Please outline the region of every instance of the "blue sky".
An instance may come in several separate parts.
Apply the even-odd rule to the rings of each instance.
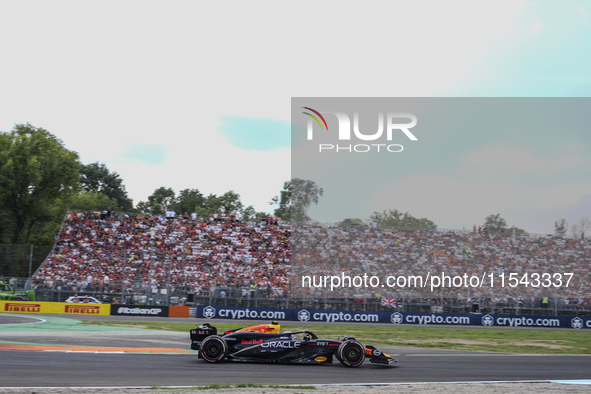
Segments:
[[[121,174],[133,201],[145,200],[157,187],[197,188],[206,194],[236,190],[246,204],[263,211],[273,209],[267,202],[280,191],[284,181],[290,178],[290,150],[287,146],[291,97],[588,97],[591,92],[591,0],[551,2],[512,0],[490,2],[444,1],[301,2],[281,5],[271,1],[209,3],[140,1],[36,1],[0,3],[0,47],[4,60],[0,65],[0,131],[8,131],[17,123],[28,123],[48,129],[81,155],[83,163],[99,161]],[[453,157],[433,175],[442,176],[469,157]],[[589,144],[581,146],[580,157],[587,155]],[[577,210],[574,202],[559,209]],[[530,153],[540,160],[545,159],[537,150]],[[579,204],[586,197],[580,192]]]

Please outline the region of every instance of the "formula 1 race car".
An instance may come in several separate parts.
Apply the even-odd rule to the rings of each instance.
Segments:
[[[319,339],[312,331],[305,330],[280,333],[280,326],[276,321],[270,324],[262,324],[250,326],[226,332],[222,335],[217,335],[217,328],[207,323],[198,325],[196,329],[190,330],[191,349],[200,351],[198,357],[210,363],[215,363],[226,359],[234,361],[279,363],[314,364],[331,364],[334,356],[344,365],[348,367],[359,367],[367,356],[371,363],[387,365],[398,361],[370,345],[363,345],[351,337],[346,336],[339,340],[331,340]]]

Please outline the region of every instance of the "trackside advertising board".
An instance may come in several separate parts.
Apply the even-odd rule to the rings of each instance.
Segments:
[[[244,320],[248,319],[311,322],[321,322],[384,323],[396,325],[401,324],[432,325],[463,325],[497,327],[553,327],[583,329],[591,329],[591,318],[543,316],[502,315],[423,313],[377,312],[339,311],[292,309],[240,308],[236,307],[196,306],[196,318],[215,319],[227,319]]]
[[[111,315],[143,316],[169,317],[169,306],[157,306],[135,305],[130,305],[118,304],[111,306]]]
[[[105,304],[61,303],[47,302],[25,301],[0,301],[0,312],[11,313],[51,314],[62,314],[85,315],[111,315],[111,304]]]
[[[113,304],[111,307],[111,315],[144,316],[165,317],[190,318],[190,307],[186,306],[160,306]]]

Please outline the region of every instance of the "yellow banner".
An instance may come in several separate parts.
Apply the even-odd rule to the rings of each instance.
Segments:
[[[111,304],[96,304],[74,303],[37,302],[35,301],[0,301],[0,312],[21,313],[59,314],[90,315],[110,315],[111,308]]]

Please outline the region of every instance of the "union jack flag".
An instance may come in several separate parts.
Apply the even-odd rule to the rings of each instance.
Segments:
[[[398,308],[397,307],[397,302],[395,298],[386,297],[382,297],[381,301],[381,305],[384,307],[394,309]]]

